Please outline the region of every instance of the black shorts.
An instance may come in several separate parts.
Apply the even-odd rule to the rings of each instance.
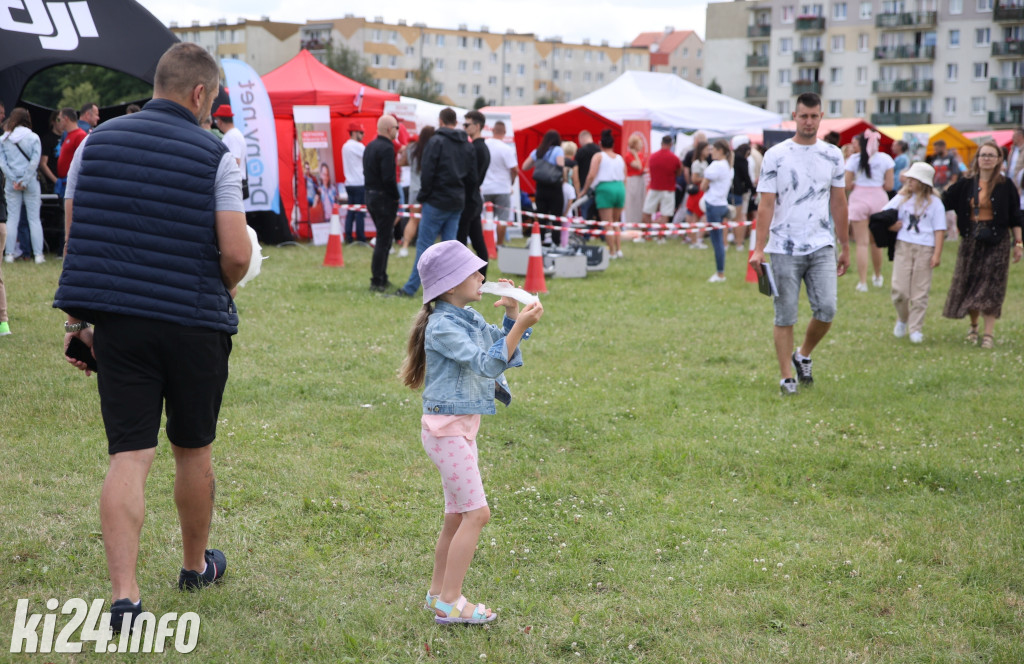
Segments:
[[[108,454],[156,447],[164,403],[167,417],[166,436],[173,445],[189,448],[205,447],[215,440],[217,419],[228,374],[228,360],[232,347],[231,334],[207,328],[191,327],[150,319],[99,313],[94,336],[94,349],[99,369],[97,375],[102,415],[108,440]]]

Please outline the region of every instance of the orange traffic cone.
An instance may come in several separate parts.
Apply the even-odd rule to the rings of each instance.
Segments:
[[[536,220],[533,225],[531,235],[529,241],[529,253],[527,271],[524,286],[524,290],[534,294],[547,293],[544,271],[543,256],[541,244],[541,233],[539,224]]]
[[[748,264],[746,276],[746,282],[755,283],[758,281],[757,275],[753,267],[749,262],[749,259],[753,254],[756,243],[756,220],[752,222],[749,237],[749,243]]]
[[[489,259],[493,260],[497,258],[497,251],[495,239],[496,227],[494,216],[493,202],[486,202],[485,207],[483,223],[483,233]]]
[[[330,221],[329,237],[324,258],[323,266],[340,267],[344,267],[341,233],[341,224],[339,216],[339,207],[335,204]]]

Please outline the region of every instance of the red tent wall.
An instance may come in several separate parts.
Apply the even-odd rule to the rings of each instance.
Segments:
[[[532,151],[538,146],[544,134],[551,129],[557,130],[562,140],[578,142],[578,133],[583,130],[590,130],[595,142],[599,142],[601,133],[605,129],[611,129],[617,146],[621,139],[621,126],[613,121],[583,106],[568,104],[546,104],[529,106],[494,106],[481,109],[485,116],[490,112],[510,114],[518,158],[521,165]],[[531,173],[520,172],[520,188],[528,193],[535,193],[535,187]]]
[[[305,49],[291,60],[262,77],[273,107],[278,136],[280,185],[282,208],[290,220],[295,203],[293,177],[297,183],[303,204],[305,185],[301,173],[301,165],[294,162],[295,130],[292,109],[294,105],[317,105],[330,107],[332,144],[337,173],[335,177],[339,181],[343,179],[341,147],[349,137],[348,124],[355,121],[365,128],[364,142],[368,142],[376,136],[376,119],[382,115],[385,101],[400,101],[399,94],[385,92],[350,79],[323,65]]]

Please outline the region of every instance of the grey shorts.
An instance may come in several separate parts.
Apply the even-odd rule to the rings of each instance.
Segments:
[[[490,202],[494,204],[495,219],[501,221],[513,221],[513,211],[511,205],[511,194],[486,194],[482,196],[484,202]]]
[[[778,291],[778,297],[774,300],[775,326],[786,327],[795,325],[798,317],[798,304],[801,282],[805,283],[813,318],[829,324],[835,316],[837,304],[837,261],[834,247],[826,246],[810,254],[804,255],[769,254],[770,260]]]

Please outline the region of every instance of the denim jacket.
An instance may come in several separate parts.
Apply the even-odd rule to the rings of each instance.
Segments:
[[[41,143],[39,137],[26,127],[20,125],[11,132],[5,132],[0,139],[0,169],[12,187],[16,183],[26,186],[36,179],[36,170],[41,157]]]
[[[495,398],[507,406],[511,400],[511,392],[503,373],[507,368],[522,366],[521,350],[519,346],[509,359],[505,337],[511,330],[515,321],[505,316],[501,327],[486,323],[482,315],[471,308],[460,308],[439,299],[428,321],[425,336],[426,367],[423,397],[423,414],[495,414]],[[522,340],[528,339],[533,332],[531,327],[523,335]]]

